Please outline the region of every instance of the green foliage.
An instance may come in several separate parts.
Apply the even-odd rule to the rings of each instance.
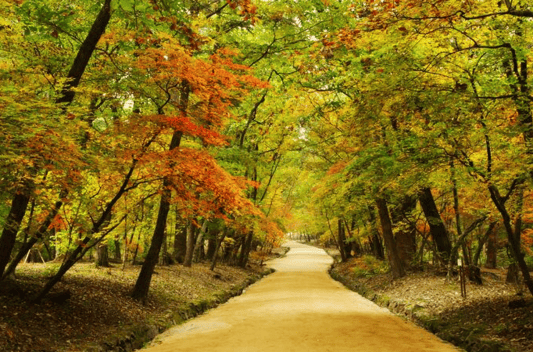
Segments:
[[[499,218],[486,187],[493,184],[504,194],[511,189],[506,202],[513,220],[533,206],[529,181],[531,152],[530,69],[531,23],[512,14],[502,15],[494,3],[467,4],[446,0],[436,8],[424,3],[356,2],[308,0],[295,2],[263,1],[201,2],[113,0],[111,20],[85,70],[74,100],[68,107],[58,105],[70,67],[103,2],[71,1],[1,1],[0,5],[0,141],[0,216],[5,219],[12,196],[25,186],[35,206],[31,217],[28,211],[23,222],[34,233],[61,196],[64,205],[53,226],[57,231],[53,245],[61,254],[72,250],[82,238],[90,238],[90,246],[101,236],[117,237],[144,256],[151,240],[160,195],[169,190],[177,228],[191,219],[209,218],[218,232],[226,225],[237,231],[226,240],[238,240],[251,230],[263,244],[277,243],[282,231],[321,234],[324,240],[336,238],[339,218],[349,226],[348,243],[360,242],[367,251],[378,226],[373,208],[376,197],[385,198],[392,213],[395,233],[417,228],[416,246],[419,250],[432,219],[424,219],[416,205],[401,215],[398,210],[406,196],[415,199],[420,188],[431,187],[452,242],[476,217]],[[183,133],[178,151],[167,151],[174,131]],[[451,194],[458,189],[458,214]],[[532,245],[524,232],[525,248]],[[361,263],[372,271],[375,263]],[[429,258],[429,245],[421,258]],[[110,205],[111,216],[102,218]]]
[[[365,255],[361,257],[354,259],[355,265],[353,269],[353,273],[355,277],[371,277],[375,275],[387,273],[389,269],[388,264],[384,261],[376,259],[374,256],[369,255]]]

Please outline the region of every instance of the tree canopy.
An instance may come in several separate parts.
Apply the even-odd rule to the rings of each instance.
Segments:
[[[0,0],[0,162],[0,227],[0,274],[5,278],[36,243],[43,243],[48,260],[62,258],[62,264],[36,299],[42,298],[76,262],[97,252],[100,259],[112,248],[121,261],[141,259],[143,267],[132,296],[145,300],[155,264],[172,260],[188,265],[202,257],[216,261],[219,251],[224,260],[245,267],[251,250],[267,251],[280,243],[285,233],[297,233],[337,245],[344,260],[365,253],[387,258],[396,277],[428,260],[452,270],[459,256],[468,266],[494,262],[494,253],[481,254],[485,246],[510,253],[504,263],[519,267],[528,288],[533,293],[528,267],[531,262],[533,120],[530,69],[533,7],[524,1],[437,1],[399,0],[342,2],[334,0],[274,1],[134,0],[74,1]]]

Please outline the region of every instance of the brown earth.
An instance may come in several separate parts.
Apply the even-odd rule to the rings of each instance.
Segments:
[[[273,260],[268,264],[277,271],[250,287],[246,292],[202,316],[165,332],[144,352],[213,351],[306,351],[344,351],[387,352],[416,351],[446,352],[457,351],[455,347],[443,342],[425,330],[390,313],[331,279],[327,272],[333,261],[324,250],[290,241],[287,245],[291,248],[286,257]]]
[[[355,291],[398,314],[417,323],[442,338],[470,352],[500,352],[504,351],[527,352],[533,351],[533,299],[524,286],[505,284],[505,270],[482,270],[483,285],[479,285],[466,281],[466,299],[461,296],[460,282],[458,278],[447,281],[443,273],[428,268],[422,272],[413,272],[400,279],[393,280],[390,273],[377,273],[362,259],[353,259],[346,263],[336,264],[331,271],[331,275]]]
[[[148,303],[143,305],[129,297],[141,266],[127,265],[124,269],[118,264],[108,268],[96,268],[94,263],[79,263],[70,270],[56,287],[55,292],[70,291],[71,297],[61,304],[46,298],[41,304],[31,304],[31,299],[45,283],[49,275],[55,272],[58,264],[49,263],[45,264],[21,264],[17,271],[17,280],[5,280],[0,283],[0,352],[23,351],[41,352],[56,351],[128,351],[148,340],[170,326],[197,315],[241,292],[245,286],[261,277],[265,269],[254,263],[246,270],[224,265],[218,265],[214,272],[209,270],[209,264],[194,264],[191,269],[178,265],[157,267],[152,281]]]

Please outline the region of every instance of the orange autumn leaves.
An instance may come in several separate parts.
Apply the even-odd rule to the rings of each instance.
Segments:
[[[137,87],[133,87],[133,100],[148,92],[159,105],[160,111],[156,114],[143,114],[142,110],[131,114],[119,127],[122,141],[115,150],[116,155],[121,155],[124,161],[136,159],[139,163],[134,182],[155,184],[164,178],[170,181],[168,188],[172,190],[172,201],[184,216],[218,217],[227,220],[242,216],[263,217],[262,212],[246,197],[245,190],[258,185],[243,178],[233,176],[220,166],[210,152],[213,147],[222,147],[229,144],[229,139],[220,132],[229,119],[233,118],[231,107],[252,89],[267,88],[268,84],[252,76],[248,67],[233,63],[236,52],[223,48],[210,55],[196,55],[170,37],[162,36],[158,46],[136,51],[131,63],[131,72],[142,80]],[[181,132],[184,138],[180,147],[169,151],[165,149],[171,134]],[[151,138],[155,140],[147,152],[140,152],[140,146]]]

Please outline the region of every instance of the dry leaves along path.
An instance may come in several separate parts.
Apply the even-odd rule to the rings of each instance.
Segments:
[[[416,351],[447,352],[458,351],[455,347],[445,343],[426,331],[393,315],[388,311],[350,291],[329,277],[327,271],[333,260],[323,250],[294,242],[289,242],[285,245],[291,248],[286,257],[273,260],[268,264],[277,271],[251,287],[244,294],[194,320],[166,331],[144,352],[183,351],[305,351],[344,351],[387,352]]]

